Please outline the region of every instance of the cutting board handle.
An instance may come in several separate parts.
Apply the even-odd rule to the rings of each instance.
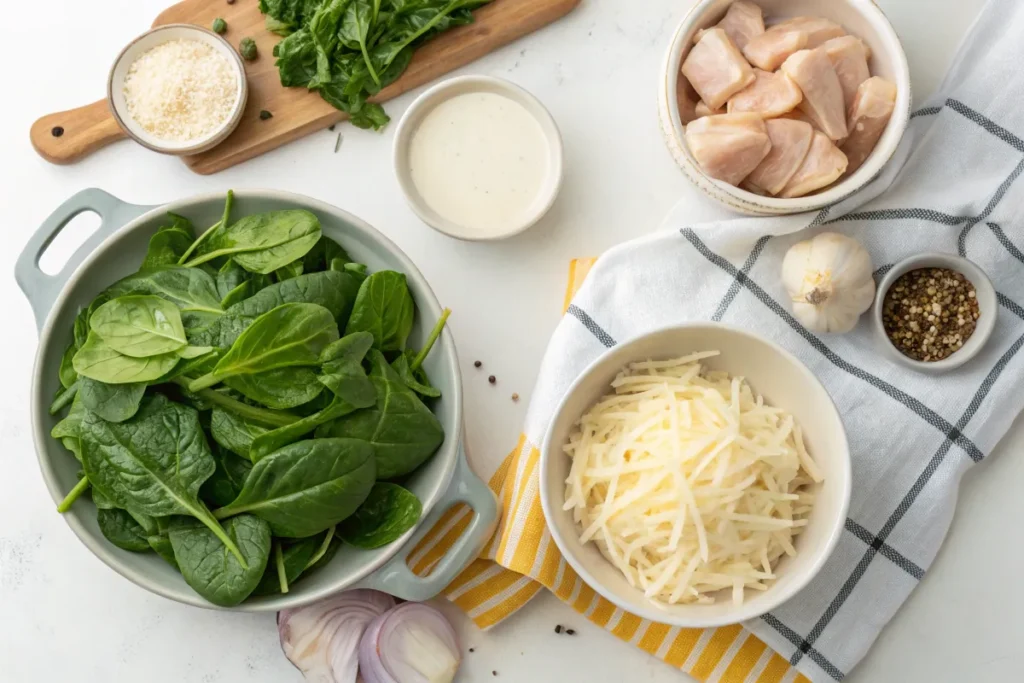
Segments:
[[[31,127],[30,136],[33,147],[47,161],[57,164],[68,164],[76,162],[95,151],[127,136],[111,114],[106,100],[101,100],[89,105],[44,116],[37,120]]]

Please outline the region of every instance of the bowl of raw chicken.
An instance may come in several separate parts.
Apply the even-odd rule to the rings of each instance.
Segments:
[[[661,87],[661,121],[670,150],[685,174],[706,194],[737,211],[754,215],[784,215],[820,209],[847,197],[871,181],[892,157],[908,125],[912,98],[907,60],[897,35],[880,9],[870,0],[700,0],[678,27],[665,61]]]

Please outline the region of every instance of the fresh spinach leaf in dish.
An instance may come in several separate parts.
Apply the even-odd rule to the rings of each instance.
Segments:
[[[346,437],[365,440],[373,446],[377,468],[377,477],[382,480],[389,480],[411,473],[434,454],[444,440],[444,430],[436,417],[393,370],[382,353],[374,349],[370,353],[372,367],[369,376],[376,390],[377,400],[373,407],[347,415],[318,429],[317,438]]]
[[[158,267],[176,265],[195,239],[193,224],[185,217],[172,213],[168,213],[169,224],[159,229],[150,240],[146,255],[139,270],[145,270]]]
[[[219,536],[202,524],[186,518],[176,518],[169,528],[169,537],[176,563],[186,582],[199,594],[214,604],[227,607],[237,605],[250,595],[260,581],[269,559],[271,543],[271,529],[265,521],[252,515],[240,515],[224,522],[224,530],[241,553],[244,560],[227,551]]]
[[[350,317],[345,330],[345,335],[363,331],[371,333],[374,339],[374,347],[384,352],[400,351],[404,349],[414,321],[415,306],[404,274],[391,271],[380,271],[369,276],[362,282]]]
[[[280,592],[329,562],[342,546],[343,527],[360,545],[384,543],[419,517],[407,495],[378,482],[416,469],[444,439],[442,427],[416,395],[434,395],[422,364],[445,324],[447,310],[419,353],[406,348],[416,309],[402,273],[370,273],[301,210],[232,219],[233,194],[229,192],[219,222],[196,239],[189,219],[172,215],[153,237],[142,270],[110,285],[76,315],[57,375],[61,385],[50,408],[58,420],[50,434],[82,464],[77,482],[57,510],[94,502],[101,531],[110,544],[137,553],[153,552],[178,569],[197,592],[218,605],[235,605],[250,595]],[[330,24],[339,6],[312,0],[297,13],[325,11],[320,20]],[[376,88],[360,49],[350,62],[370,92]],[[365,39],[374,68],[385,49],[371,31]],[[383,82],[393,74],[393,65],[378,72]],[[397,11],[385,2],[380,13]],[[253,232],[274,223],[267,234]]]
[[[399,485],[386,482],[377,482],[364,502],[356,512],[341,523],[338,528],[338,532],[343,541],[355,547],[366,549],[376,549],[395,541],[416,525],[422,514],[422,504],[414,494]]]
[[[367,497],[374,483],[376,471],[373,449],[366,441],[351,439],[315,439],[293,443],[263,458],[254,465],[238,498],[230,504],[217,510],[215,514],[220,520],[242,513],[252,513],[269,522],[275,536],[290,538],[304,538],[320,533],[351,515]]]

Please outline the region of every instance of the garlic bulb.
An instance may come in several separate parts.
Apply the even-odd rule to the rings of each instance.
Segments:
[[[809,330],[816,333],[847,333],[855,327],[859,318],[872,304],[875,294],[872,262],[867,250],[855,239],[836,233],[822,233],[809,240],[794,245],[786,254],[782,268],[782,281],[793,302],[793,313],[797,320]]]

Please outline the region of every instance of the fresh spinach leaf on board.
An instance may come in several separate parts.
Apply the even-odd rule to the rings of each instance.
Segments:
[[[147,384],[143,382],[122,384],[108,384],[82,376],[79,380],[78,396],[83,408],[91,411],[104,420],[115,423],[122,422],[131,418],[137,413],[145,393]]]
[[[187,345],[186,337],[179,310],[172,302],[154,295],[129,295],[110,300],[98,308],[90,317],[90,328],[111,348],[121,354],[135,358],[146,358],[180,350]]]
[[[378,397],[374,407],[347,415],[319,428],[316,433],[318,439],[343,436],[368,441],[374,448],[378,479],[384,480],[392,479],[411,473],[434,454],[444,439],[444,430],[437,418],[404,383],[378,350],[370,351],[372,367],[370,375]]]
[[[176,265],[181,257],[195,240],[195,235],[192,223],[185,217],[172,213],[167,213],[169,223],[158,230],[150,240],[146,255],[139,270],[144,270],[162,266]]]
[[[74,356],[73,365],[78,375],[109,384],[123,384],[154,381],[172,370],[179,361],[179,357],[174,352],[143,358],[134,358],[120,353],[112,348],[97,333],[91,332],[85,344]]]
[[[242,332],[250,326],[257,318],[286,303],[307,303],[320,305],[329,310],[341,326],[347,320],[359,289],[359,283],[348,274],[332,272],[318,272],[304,275],[265,287],[249,298],[230,307],[214,326],[203,336],[192,341],[192,343],[203,343],[224,348],[230,347]]]
[[[341,438],[300,441],[284,447],[265,457],[255,464],[238,498],[214,513],[220,520],[242,513],[253,513],[269,522],[275,536],[290,538],[304,538],[320,533],[351,515],[367,497],[374,483],[376,471],[373,449],[367,442]]]
[[[236,606],[252,593],[262,577],[270,555],[271,533],[268,523],[253,515],[240,515],[225,521],[224,530],[245,559],[245,564],[226,549],[220,538],[203,525],[193,520],[177,518],[172,521],[169,531],[169,536],[177,565],[188,585],[211,603],[225,607]]]
[[[355,547],[366,549],[376,549],[393,542],[416,525],[422,514],[422,504],[414,494],[399,485],[385,482],[377,482],[364,502],[353,515],[339,524],[338,532],[343,541]]]
[[[230,257],[243,268],[254,273],[269,274],[295,260],[300,259],[314,246],[321,236],[320,220],[309,211],[294,209],[249,215],[226,227],[222,225],[212,230],[212,235],[205,239],[197,250],[197,255],[184,265],[195,266],[220,257]]]
[[[148,540],[149,535],[127,510],[116,508],[100,508],[97,512],[97,521],[101,532],[106,539],[119,548],[132,552],[147,552],[151,550]]]
[[[203,500],[214,506],[220,507],[231,503],[240,493],[245,480],[252,468],[252,463],[246,458],[241,457],[225,449],[214,447],[212,453],[217,464],[214,473],[203,484],[200,490],[200,495]]]
[[[404,349],[414,321],[415,306],[404,274],[393,271],[380,271],[371,275],[362,282],[350,317],[345,330],[345,335],[363,331],[369,332],[373,335],[375,348],[385,352],[400,351]]]
[[[197,412],[193,409],[171,402],[160,394],[146,400],[134,418],[118,424],[106,422],[90,411],[84,414],[79,430],[84,470],[91,483],[119,507],[156,517],[172,515],[191,515],[207,526],[241,562],[242,554],[197,496],[202,483],[212,475],[216,466],[205,440]]]
[[[272,17],[283,24],[296,28],[300,27],[309,19],[324,0],[260,0],[259,7],[261,12]]]
[[[339,23],[342,19],[342,15],[348,13],[345,9],[362,0],[325,0],[309,20],[308,29],[316,54],[316,72],[308,84],[309,89],[314,89],[331,80],[331,63],[330,58],[338,43],[340,34],[341,40],[345,40],[345,31],[344,26],[339,33]]]
[[[325,347],[338,338],[338,327],[330,311],[315,304],[288,303],[280,306],[261,316],[237,338],[230,348],[220,359],[212,372],[192,382],[188,389],[193,392],[210,387],[227,378],[264,373],[275,369],[318,365],[320,354]]]
[[[289,35],[273,47],[273,55],[276,59],[275,64],[278,69],[281,84],[285,87],[308,87],[317,75],[317,50],[311,34],[304,28]]]
[[[375,3],[368,0],[350,0],[344,4],[335,0],[335,4],[342,6],[344,13],[338,32],[338,39],[350,50],[361,52],[371,79],[379,86],[381,81],[370,57],[368,43],[372,26],[376,20],[377,8],[379,0]],[[330,67],[325,53],[322,80],[326,83],[330,78]],[[318,55],[318,76],[321,69]],[[311,31],[315,30],[311,25]]]
[[[288,410],[312,401],[322,392],[323,386],[318,383],[315,370],[310,367],[286,367],[263,372],[239,375],[225,378],[224,384],[249,399],[276,410]]]
[[[248,459],[250,450],[253,440],[271,430],[266,427],[247,420],[220,407],[214,407],[211,414],[211,433],[215,441],[222,447],[243,458]],[[222,506],[228,503],[217,503]]]

